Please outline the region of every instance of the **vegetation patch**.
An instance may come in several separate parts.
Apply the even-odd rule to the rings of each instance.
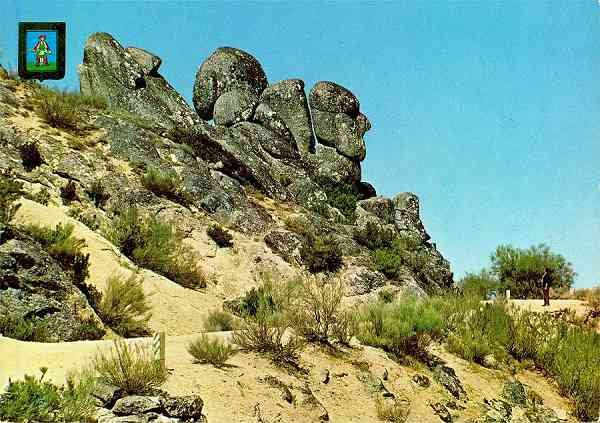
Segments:
[[[187,205],[191,203],[191,199],[183,189],[183,183],[180,176],[173,170],[163,170],[154,166],[149,166],[146,170],[142,177],[142,182],[145,187],[157,195],[178,203],[183,205]]]
[[[50,337],[47,326],[43,321],[36,318],[30,319],[25,319],[12,313],[9,312],[0,314],[0,333],[4,336],[10,338],[24,341],[41,342],[47,342]]]
[[[80,201],[75,182],[70,179],[64,186],[60,188],[60,193],[63,200],[65,204],[69,204],[74,201]]]
[[[155,360],[153,353],[149,346],[138,344],[128,345],[126,341],[122,340],[115,340],[111,351],[107,353],[98,353],[95,357],[93,361],[94,370],[98,373],[100,378],[104,383],[111,384],[120,388],[128,394],[134,395],[138,394],[141,395],[149,393],[163,385],[166,381],[168,377],[167,370],[162,367],[159,361]]]
[[[0,174],[0,240],[7,227],[21,205],[14,203],[20,196],[24,194],[22,182],[15,181],[10,171],[2,171]]]
[[[225,364],[237,351],[234,347],[216,338],[211,340],[207,335],[203,334],[197,339],[189,344],[187,348],[188,352],[193,356],[197,363],[208,363],[213,365],[216,367],[223,367]]]
[[[231,313],[225,311],[215,310],[209,313],[204,322],[204,329],[208,332],[212,332],[229,331],[234,330],[237,326],[236,320]]]
[[[95,207],[103,208],[110,197],[110,194],[106,192],[104,185],[100,179],[97,179],[92,182],[90,186],[86,191],[86,192],[89,197],[94,203]]]
[[[227,247],[233,247],[233,236],[221,226],[217,224],[212,224],[207,230],[207,234],[218,246],[222,248]]]
[[[381,272],[389,278],[394,279],[398,278],[403,268],[408,268],[419,278],[424,278],[424,273],[428,259],[426,253],[419,248],[419,241],[408,237],[399,237],[392,240],[390,246],[375,249],[371,255],[371,266],[373,269]]]
[[[29,172],[38,167],[45,162],[44,161],[41,155],[38,144],[35,142],[29,142],[20,146],[19,150],[23,166],[27,172]]]
[[[188,288],[206,288],[206,277],[197,263],[199,259],[182,242],[182,235],[177,233],[171,224],[163,222],[155,216],[142,217],[136,207],[127,207],[115,215],[110,226],[104,229],[105,236],[129,258],[142,267],[150,269]]]
[[[147,335],[149,333],[148,326],[148,322],[151,316],[150,312],[151,308],[142,287],[142,279],[138,278],[136,274],[133,274],[127,279],[114,275],[108,278],[107,286],[98,307],[98,313],[103,322],[109,326],[120,335],[124,337],[130,337]]]
[[[342,258],[342,252],[336,240],[331,236],[310,236],[305,238],[300,250],[300,254],[303,262],[307,269],[312,273],[326,272],[331,273],[338,271],[341,267],[343,263]]]

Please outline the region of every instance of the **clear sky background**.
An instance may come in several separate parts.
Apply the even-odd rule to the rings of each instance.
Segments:
[[[521,248],[544,242],[571,261],[579,274],[575,286],[589,286],[600,283],[600,3],[596,1],[486,1],[326,2],[317,1],[207,2],[85,2],[2,0],[0,19],[0,46],[4,51],[0,61],[6,66],[17,67],[17,21],[65,21],[67,25],[67,74],[58,87],[78,89],[76,65],[82,61],[84,43],[90,32],[107,31],[125,46],[143,47],[164,59],[160,71],[189,102],[197,66],[218,46],[234,46],[250,52],[262,63],[270,82],[291,78],[302,78],[308,89],[318,80],[332,80],[348,88],[359,97],[362,111],[371,119],[374,128],[366,134],[367,157],[363,164],[363,179],[374,183],[380,195],[391,196],[405,190],[419,194],[423,223],[459,278],[466,271],[476,271],[489,264],[489,256],[498,244],[509,243]]]

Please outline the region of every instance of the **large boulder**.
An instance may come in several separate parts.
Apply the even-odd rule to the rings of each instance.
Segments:
[[[344,113],[354,118],[358,115],[360,106],[357,98],[347,89],[333,82],[327,81],[320,81],[313,86],[309,96],[311,108],[317,109],[322,111],[334,113]]]
[[[357,206],[356,215],[362,215],[367,213],[373,215],[381,219],[383,223],[388,224],[394,223],[394,206],[393,201],[388,198],[382,197],[373,197],[368,199],[358,201]]]
[[[420,218],[419,199],[415,194],[408,192],[404,192],[396,195],[393,199],[395,211],[395,224],[399,232],[407,232],[420,238],[424,241],[428,241],[430,238],[424,227]]]
[[[201,65],[197,72],[193,92],[193,103],[197,113],[203,119],[208,120],[212,119],[215,103],[221,95],[235,88],[249,89],[258,97],[267,86],[267,78],[259,62],[250,54],[239,49],[228,47],[222,47],[216,49]]]
[[[79,64],[80,89],[83,94],[104,97],[110,106],[117,107],[152,121],[159,126],[165,128],[171,128],[175,126],[189,126],[199,119],[184,100],[158,72],[161,59],[143,50],[133,48],[125,49],[108,33],[94,33],[87,40],[84,49],[83,64]]]
[[[352,160],[337,153],[335,149],[321,144],[317,144],[316,149],[316,154],[306,157],[312,164],[314,168],[314,173],[318,180],[325,180],[330,181],[336,184],[352,184],[360,181],[361,175],[361,167],[358,161]]]
[[[253,121],[259,124],[273,132],[279,137],[290,142],[295,142],[292,134],[285,123],[271,107],[264,103],[260,103],[256,108],[254,114]]]
[[[348,115],[343,113],[337,113],[325,112],[314,109],[312,113],[315,131],[318,140],[323,144],[336,148],[337,152],[351,159],[362,161],[366,155],[366,147],[363,139],[364,129],[359,123]]]
[[[234,88],[219,97],[215,103],[214,110],[214,124],[219,125],[230,126],[236,123],[249,120],[253,115],[255,109],[258,102],[258,98],[252,90],[241,88]]]
[[[354,296],[367,294],[380,287],[384,286],[386,281],[385,276],[379,272],[371,270],[363,266],[350,265],[348,268],[344,270],[341,277],[344,281],[346,286],[346,295],[350,296]]]
[[[4,234],[5,243],[0,244],[0,317],[29,324],[32,329],[32,336],[37,340],[49,342],[70,341],[91,338],[99,339],[104,333],[101,322],[89,305],[84,295],[74,286],[70,277],[63,271],[58,263],[35,241],[13,229]],[[5,328],[4,336],[10,336],[9,329]],[[84,322],[89,331],[82,332]]]
[[[314,139],[312,127],[311,117],[306,96],[304,89],[304,81],[297,79],[290,79],[278,82],[266,88],[263,92],[260,99],[261,103],[268,105],[284,122],[296,141],[297,147],[302,154],[308,154],[314,150]]]

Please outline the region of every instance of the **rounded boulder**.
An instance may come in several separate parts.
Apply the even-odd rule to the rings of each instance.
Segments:
[[[360,106],[358,100],[354,94],[342,86],[333,82],[327,81],[320,81],[313,86],[309,96],[309,101],[310,107],[323,111],[334,113],[344,113],[354,118],[358,116]]]

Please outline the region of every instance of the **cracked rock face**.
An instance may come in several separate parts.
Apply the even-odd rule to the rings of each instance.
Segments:
[[[165,128],[170,128],[174,126],[189,126],[199,119],[183,99],[158,72],[161,61],[158,57],[144,50],[132,47],[125,49],[108,33],[94,33],[88,39],[85,46],[83,64],[78,65],[81,94],[104,97],[110,106],[120,108],[148,119]]]

